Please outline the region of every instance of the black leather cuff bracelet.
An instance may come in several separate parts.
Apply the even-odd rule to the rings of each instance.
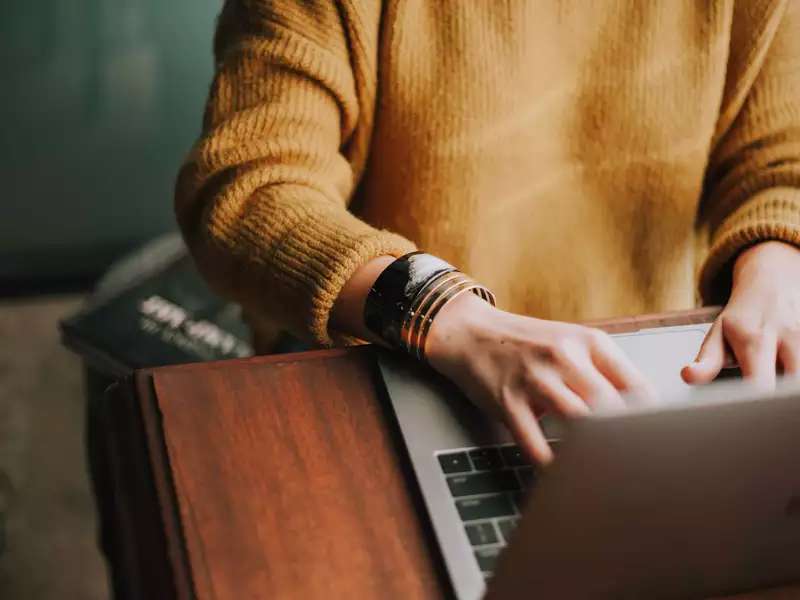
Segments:
[[[421,289],[433,279],[449,272],[456,271],[455,267],[437,257],[418,251],[403,256],[392,262],[378,277],[370,290],[365,303],[364,316],[365,325],[371,331],[394,348],[402,348],[401,330],[404,319]]]

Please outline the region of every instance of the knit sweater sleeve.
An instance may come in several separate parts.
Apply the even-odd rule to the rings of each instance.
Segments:
[[[742,250],[760,241],[777,240],[800,245],[800,14],[798,2],[776,3],[781,8],[759,15],[755,5],[746,1],[738,3],[734,16],[730,46],[729,75],[723,99],[717,138],[708,166],[705,196],[701,205],[700,222],[710,234],[710,249],[700,272],[700,292],[706,302],[725,302],[730,291],[732,263]]]
[[[415,248],[411,242],[395,234],[373,228],[350,213],[347,206],[365,163],[373,113],[379,8],[368,8],[368,3],[336,2],[332,0],[228,0],[221,14],[215,39],[216,73],[207,105],[203,134],[191,152],[178,177],[175,202],[178,223],[201,271],[217,290],[241,303],[248,311],[299,336],[328,346],[335,341],[327,325],[332,306],[345,282],[359,266],[379,255],[401,255]]]

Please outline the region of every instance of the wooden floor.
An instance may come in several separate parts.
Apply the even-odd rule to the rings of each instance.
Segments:
[[[77,296],[31,300],[0,301],[0,471],[8,475],[14,487],[6,522],[6,550],[0,557],[0,599],[48,600],[52,599],[99,600],[109,598],[104,565],[96,548],[94,508],[85,467],[83,439],[84,407],[82,374],[79,360],[60,346],[56,326],[59,318],[74,311],[81,301]]]

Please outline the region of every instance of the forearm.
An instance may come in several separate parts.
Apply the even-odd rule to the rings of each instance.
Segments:
[[[195,261],[216,292],[238,302],[258,322],[273,324],[297,337],[325,346],[350,341],[331,337],[329,327],[332,306],[354,269],[378,255],[401,256],[415,249],[413,244],[400,236],[374,228],[347,210],[354,182],[359,181],[367,157],[371,107],[372,89],[353,82],[353,69],[367,69],[371,48],[365,43],[351,49],[344,23],[359,27],[378,23],[379,9],[372,7],[351,15],[332,0],[310,0],[306,2],[228,2],[220,18],[216,47],[217,69],[207,105],[204,132],[188,158],[176,185],[175,207],[177,219]],[[344,331],[362,331],[345,320]],[[374,86],[374,75],[366,75],[366,80]],[[356,31],[363,42],[371,38]]]
[[[748,84],[742,79],[731,80],[738,90],[736,94],[727,95],[720,108],[720,115],[725,125],[710,151],[698,224],[709,233],[709,251],[700,270],[700,290],[705,302],[713,304],[726,302],[731,290],[733,261],[746,249],[768,240],[778,240],[794,245],[800,245],[800,120],[797,99],[800,95],[800,74],[795,66],[800,49],[800,5],[789,3],[772,34],[752,37],[752,43],[765,44],[757,77]],[[736,62],[745,56],[756,56],[756,51],[739,50],[738,59],[732,54],[729,73],[742,73],[745,66]]]

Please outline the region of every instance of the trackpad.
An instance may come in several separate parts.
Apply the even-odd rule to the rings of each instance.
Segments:
[[[612,336],[615,340],[640,370],[656,387],[661,394],[661,399],[668,402],[686,400],[692,388],[682,380],[680,373],[682,368],[694,360],[710,325],[704,324],[692,326],[644,330],[628,334],[620,334]]]

